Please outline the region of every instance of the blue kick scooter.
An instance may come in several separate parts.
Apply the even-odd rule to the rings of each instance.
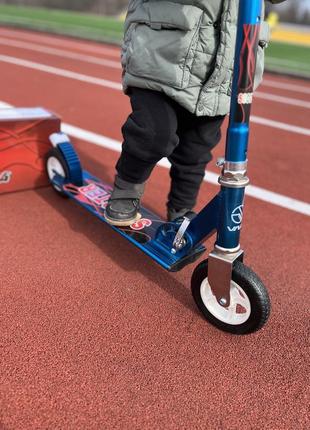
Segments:
[[[249,182],[247,175],[247,151],[249,132],[249,124],[257,50],[259,41],[258,37],[261,23],[262,0],[240,0],[234,74],[229,127],[227,133],[225,158],[219,159],[217,165],[223,169],[219,178],[220,192],[192,219],[182,218],[170,223],[163,221],[145,208],[141,208],[141,219],[128,227],[118,227],[108,224],[104,217],[104,211],[113,188],[82,169],[79,159],[67,136],[61,133],[52,135],[51,140],[54,147],[47,156],[47,172],[52,185],[58,193],[75,201],[136,246],[168,271],[179,271],[185,266],[197,260],[206,250],[202,243],[212,235],[217,234],[214,248],[206,259],[197,266],[192,275],[191,288],[195,302],[206,319],[211,323],[221,329],[236,334],[246,334],[259,330],[267,322],[270,312],[270,301],[267,291],[259,277],[249,268],[243,264],[244,251],[240,247],[240,232],[242,224],[245,188]]]

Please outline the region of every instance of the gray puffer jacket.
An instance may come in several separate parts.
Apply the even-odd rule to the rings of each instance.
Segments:
[[[125,93],[132,86],[160,91],[165,93],[191,112],[199,116],[226,115],[229,111],[234,54],[239,0],[130,0],[125,25],[125,32],[122,53],[123,79],[123,85]],[[262,79],[264,58],[264,47],[269,39],[269,25],[265,22],[261,25],[261,30],[256,75],[256,88]],[[285,0],[268,0],[275,4]]]

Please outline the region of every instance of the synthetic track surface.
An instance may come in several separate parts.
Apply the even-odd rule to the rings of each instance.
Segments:
[[[0,378],[0,429],[202,429],[309,429],[309,282],[309,217],[253,197],[247,197],[242,243],[246,253],[246,263],[254,268],[269,288],[273,306],[272,315],[268,325],[259,333],[245,337],[234,337],[216,330],[201,318],[193,302],[189,288],[193,265],[176,274],[167,273],[83,210],[57,196],[50,188],[0,196],[1,251],[0,332],[1,373]],[[129,101],[120,91],[1,62],[0,101],[19,106],[43,106],[60,114],[65,122],[116,140],[121,140],[120,128],[129,112]],[[253,185],[309,204],[309,136],[254,123],[251,129],[249,174]],[[116,82],[120,80],[120,71],[114,68],[66,57],[18,48],[0,44],[0,54]],[[29,42],[116,62],[118,53],[116,48],[33,33],[0,29],[0,36],[21,42]],[[309,129],[309,108],[256,97],[253,109],[254,116]],[[76,146],[85,168],[112,183],[118,152],[75,139]],[[266,75],[266,82],[259,91],[309,103],[310,82]],[[161,215],[165,216],[165,197],[168,191],[168,169],[158,166],[148,183],[144,204]],[[203,183],[197,209],[217,191],[216,185]],[[223,154],[224,139],[214,153],[215,157]],[[210,171],[217,172],[212,161]]]

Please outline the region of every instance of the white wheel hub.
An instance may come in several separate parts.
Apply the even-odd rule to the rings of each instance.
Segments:
[[[61,191],[61,188],[53,183],[53,180],[56,174],[64,178],[66,178],[66,174],[64,169],[61,163],[57,158],[52,156],[48,158],[47,163],[47,170],[48,176],[52,184],[56,190]]]
[[[232,325],[238,325],[242,324],[246,322],[250,316],[251,312],[251,305],[248,297],[242,288],[237,284],[233,281],[231,281],[230,292],[230,303],[229,307],[225,307],[220,305],[217,300],[212,291],[207,277],[201,284],[200,292],[202,300],[205,306],[210,313],[221,322]]]

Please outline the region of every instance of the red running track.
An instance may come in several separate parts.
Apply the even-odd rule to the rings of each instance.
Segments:
[[[303,429],[309,428],[309,261],[309,217],[290,208],[280,207],[277,202],[267,203],[257,198],[247,197],[242,243],[246,251],[246,262],[256,270],[269,288],[273,306],[271,320],[262,331],[248,337],[236,337],[220,332],[202,319],[193,302],[189,288],[193,265],[176,274],[168,274],[83,210],[60,198],[49,188],[0,196],[0,224],[1,228],[0,351],[1,363],[0,386],[0,430],[61,429]],[[117,48],[34,33],[0,29],[1,101],[20,106],[43,106],[59,113],[66,122],[117,140],[121,139],[120,128],[129,112],[128,100],[120,91],[2,61],[4,56],[29,61],[119,83],[120,69],[94,64],[94,58],[119,61]],[[250,175],[253,185],[309,204],[309,135],[253,123],[250,146]],[[292,99],[310,103],[310,82],[269,75],[259,91],[283,97],[287,102],[256,98],[253,115],[309,130],[309,107],[292,103]],[[85,167],[111,182],[118,153],[80,140],[74,140]],[[148,184],[144,204],[163,216],[165,212],[165,197],[168,190],[168,169],[157,167]],[[216,192],[216,186],[204,183],[200,195],[198,208]],[[66,50],[61,54],[39,52],[38,47]],[[92,56],[93,60],[67,58],[70,53]],[[215,152],[215,156],[223,154],[223,141]]]

